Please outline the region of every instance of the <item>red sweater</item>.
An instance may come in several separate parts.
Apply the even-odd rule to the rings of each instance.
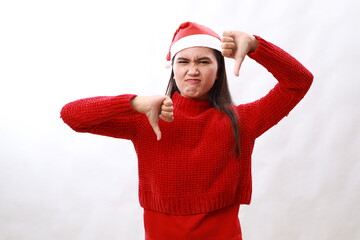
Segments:
[[[159,212],[176,215],[184,215],[208,212],[234,204],[250,204],[252,188],[251,169],[251,157],[254,145],[255,139],[277,123],[291,111],[307,92],[313,80],[313,75],[295,59],[283,50],[257,36],[259,43],[256,51],[247,55],[270,71],[278,81],[275,87],[264,97],[254,102],[233,107],[238,113],[240,133],[240,157],[238,158],[234,150],[234,140],[231,122],[225,114],[213,108],[207,100],[192,100],[175,93],[172,99],[174,106],[174,121],[170,123],[161,120],[159,124],[163,137],[158,141],[145,115],[139,113],[132,109],[129,101],[136,95],[126,95],[86,98],[69,103],[62,108],[61,115],[62,119],[74,130],[80,132],[85,132],[132,140],[138,157],[139,177],[139,198],[141,207]]]

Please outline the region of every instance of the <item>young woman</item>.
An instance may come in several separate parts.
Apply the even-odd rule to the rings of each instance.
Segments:
[[[294,58],[281,49],[258,36],[254,36],[240,31],[226,31],[221,38],[209,28],[192,22],[187,22],[180,25],[174,36],[167,59],[173,67],[166,94],[162,96],[138,96],[131,94],[106,97],[96,97],[78,100],[64,105],[61,115],[65,123],[77,132],[85,132],[132,140],[138,157],[139,177],[139,201],[144,210],[144,223],[146,239],[151,240],[187,239],[202,240],[235,240],[242,239],[238,213],[240,204],[249,204],[252,190],[251,169],[251,157],[255,139],[277,123],[291,111],[307,92],[313,80],[312,74]],[[272,73],[278,82],[266,96],[254,102],[236,106],[232,102],[228,87],[223,56],[236,60],[234,74],[239,75],[240,67],[245,57],[249,56]]]

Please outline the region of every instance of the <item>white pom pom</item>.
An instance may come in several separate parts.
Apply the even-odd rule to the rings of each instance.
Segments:
[[[166,61],[165,66],[165,68],[171,68],[172,66],[172,65],[171,61]]]

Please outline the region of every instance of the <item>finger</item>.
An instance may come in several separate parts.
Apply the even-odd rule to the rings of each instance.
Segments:
[[[163,106],[172,106],[173,104],[172,100],[170,99],[172,98],[167,97],[163,102]]]
[[[225,58],[226,57],[230,58],[232,56],[233,52],[233,50],[231,49],[222,49],[222,54]]]
[[[236,47],[235,43],[233,42],[223,42],[221,45],[222,49],[235,49]]]
[[[223,32],[222,36],[225,37],[231,37],[231,39],[234,35],[232,31],[231,30],[227,30]]]
[[[169,112],[173,112],[174,109],[173,106],[168,106],[168,107],[163,105],[161,109],[161,111]]]
[[[165,117],[169,117],[169,118],[173,117],[173,112],[170,106],[169,109],[169,110],[162,109],[160,115],[164,116]]]
[[[234,42],[234,41],[233,37],[227,36],[223,36],[221,39],[222,42]]]
[[[160,115],[158,116],[161,117],[168,119],[167,121],[170,120],[170,121],[174,120],[174,114],[171,110],[170,112],[166,111],[161,111]]]
[[[171,116],[167,117],[169,116],[159,115],[159,118],[167,122],[171,122],[175,119]]]

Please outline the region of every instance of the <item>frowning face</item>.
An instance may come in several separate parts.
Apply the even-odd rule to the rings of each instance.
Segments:
[[[217,76],[218,65],[215,54],[213,49],[205,47],[192,47],[183,50],[177,53],[175,57],[173,62],[173,66],[174,78],[177,86],[180,91],[181,95],[188,98],[199,99],[207,99],[209,91],[213,86]]]

